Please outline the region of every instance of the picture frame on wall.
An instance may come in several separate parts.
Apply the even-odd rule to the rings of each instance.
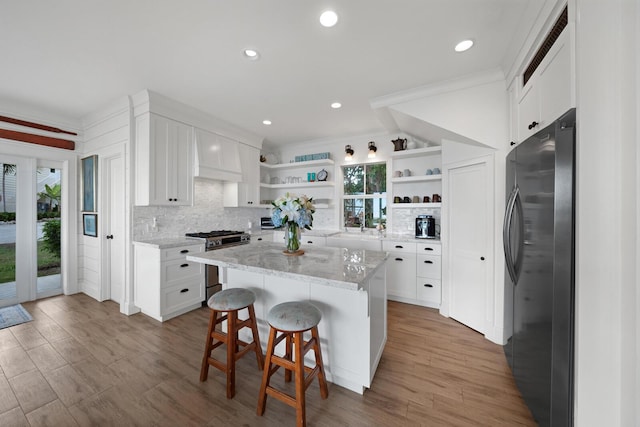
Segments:
[[[97,230],[97,214],[88,214],[84,213],[83,216],[83,234],[87,236],[94,237],[98,237]]]
[[[81,182],[82,206],[82,212],[97,212],[97,188],[98,156],[94,155],[81,159],[82,178]]]

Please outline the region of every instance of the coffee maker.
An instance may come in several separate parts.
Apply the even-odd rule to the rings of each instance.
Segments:
[[[435,239],[436,235],[435,218],[430,215],[419,215],[415,221],[415,237],[423,239]]]

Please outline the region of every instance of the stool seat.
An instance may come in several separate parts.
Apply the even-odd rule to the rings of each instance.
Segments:
[[[218,292],[211,296],[207,303],[210,308],[217,311],[230,311],[243,309],[254,303],[256,298],[254,293],[248,289],[238,288],[231,288]]]
[[[270,310],[267,316],[267,321],[271,326],[280,331],[293,332],[306,331],[318,325],[322,316],[320,310],[313,305],[307,302],[298,301],[281,303],[275,306]]]

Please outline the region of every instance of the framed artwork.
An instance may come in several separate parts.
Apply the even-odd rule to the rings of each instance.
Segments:
[[[94,214],[83,214],[83,234],[89,236],[93,237],[97,237],[97,214],[93,213]]]
[[[82,212],[95,212],[97,207],[97,179],[98,157],[96,154],[82,159],[82,178],[81,182],[82,202]]]

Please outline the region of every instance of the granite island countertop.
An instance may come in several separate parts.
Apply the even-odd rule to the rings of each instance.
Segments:
[[[212,265],[276,276],[298,279],[322,285],[337,287],[344,289],[355,290],[363,289],[365,282],[373,276],[377,269],[384,265],[388,256],[385,252],[327,247],[319,247],[305,248],[305,254],[301,256],[290,256],[283,254],[283,243],[265,242],[254,244],[236,246],[203,253],[195,255],[188,255],[186,260]]]

